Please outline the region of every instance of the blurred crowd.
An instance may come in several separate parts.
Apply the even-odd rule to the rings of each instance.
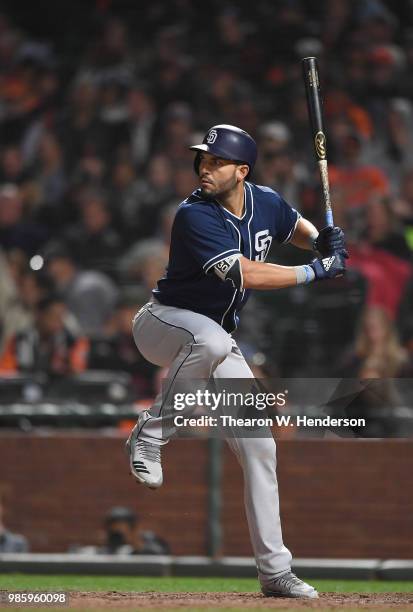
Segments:
[[[257,375],[388,377],[410,375],[413,350],[413,83],[413,8],[411,2],[375,0],[256,0],[253,11],[246,1],[197,3],[186,0],[143,0],[139,3],[91,2],[86,11],[76,2],[69,11],[72,24],[59,39],[63,24],[50,22],[49,37],[27,24],[16,7],[0,15],[0,367],[3,372],[46,372],[53,378],[90,369],[121,370],[130,373],[137,397],[151,397],[157,384],[157,372],[135,350],[130,330],[133,315],[148,299],[167,262],[170,229],[177,205],[198,186],[189,145],[199,141],[210,126],[219,123],[237,124],[258,139],[259,157],[252,181],[273,187],[320,228],[324,222],[319,176],[312,151],[300,58],[317,55],[323,87],[334,220],[345,229],[351,257],[347,279],[329,282],[328,287],[305,287],[255,296],[246,308],[238,338]],[[289,247],[272,251],[272,261],[293,264],[310,257]]]

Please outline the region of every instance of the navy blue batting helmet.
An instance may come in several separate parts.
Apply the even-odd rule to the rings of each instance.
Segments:
[[[203,139],[202,144],[192,146],[189,148],[198,152],[194,161],[194,167],[197,174],[199,174],[200,152],[204,151],[221,158],[230,160],[235,162],[247,164],[249,167],[249,172],[247,176],[252,172],[257,158],[257,145],[253,138],[245,131],[235,126],[225,124],[222,124],[211,127]]]

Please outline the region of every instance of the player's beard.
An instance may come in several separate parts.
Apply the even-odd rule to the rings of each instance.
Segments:
[[[204,189],[206,188],[201,187],[201,195],[204,199],[211,200],[215,199],[215,198],[217,194],[217,190],[211,186],[211,188]]]
[[[201,196],[206,199],[213,200],[218,199],[224,197],[231,191],[236,187],[237,183],[236,177],[234,176],[227,180],[222,184],[218,186],[212,184],[206,188],[201,185]]]

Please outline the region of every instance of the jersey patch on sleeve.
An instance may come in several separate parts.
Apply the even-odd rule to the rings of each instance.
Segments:
[[[222,281],[230,280],[238,291],[242,291],[243,287],[243,280],[241,264],[240,262],[241,254],[235,254],[223,259],[213,266],[213,270]]]

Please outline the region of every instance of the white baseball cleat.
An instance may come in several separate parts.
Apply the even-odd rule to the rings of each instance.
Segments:
[[[298,578],[295,574],[288,570],[287,572],[272,579],[272,580],[261,586],[261,590],[264,596],[269,597],[309,598],[318,598],[318,592],[310,585]]]
[[[160,446],[143,440],[139,440],[139,434],[146,417],[144,412],[139,418],[126,443],[126,449],[129,455],[131,473],[137,481],[153,489],[159,488],[163,482],[163,477],[161,461],[161,450]]]

